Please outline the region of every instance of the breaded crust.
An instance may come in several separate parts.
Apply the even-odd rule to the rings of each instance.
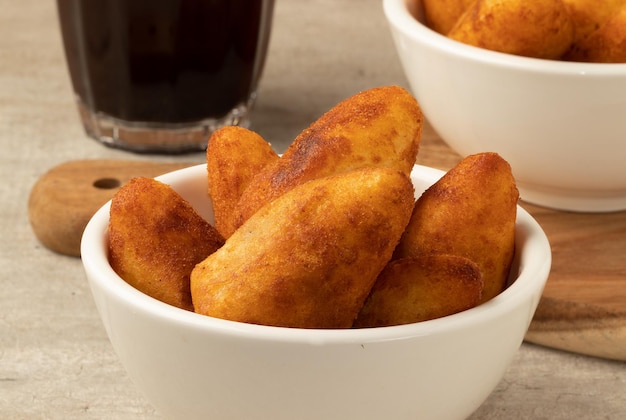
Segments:
[[[411,94],[397,85],[370,89],[355,95],[339,103],[301,133],[288,148],[280,159],[269,165],[253,178],[241,196],[238,206],[239,226],[260,208],[296,186],[310,180],[367,166],[377,166],[393,168],[409,175],[416,161],[423,123],[422,113],[416,101]]]
[[[475,2],[475,0],[411,0],[415,3],[421,2],[423,6],[424,15],[427,25],[432,29],[446,36],[448,33],[454,26],[460,17],[471,4]]]
[[[449,38],[474,46],[504,53],[536,58],[551,59],[560,59],[574,41],[574,28],[571,17],[566,7],[561,1],[549,0],[478,0],[469,6],[448,34]]]
[[[369,167],[312,180],[296,187],[260,209],[226,241],[225,245],[195,267],[191,276],[191,291],[196,312],[210,316],[242,322],[276,326],[307,328],[350,328],[378,275],[389,259],[409,219],[414,201],[412,183],[406,175],[394,169],[375,167]]]
[[[622,6],[618,11],[604,22],[597,30],[593,31],[574,45],[564,58],[571,61],[604,63],[626,63],[626,6]]]
[[[608,20],[618,12],[620,8],[626,6],[626,0],[563,0],[564,3],[571,17],[575,30],[574,44],[576,44],[601,27]]]
[[[206,154],[209,192],[213,205],[216,228],[224,238],[228,238],[236,228],[235,209],[241,195],[253,177],[266,166],[276,161],[279,157],[272,149],[270,144],[258,134],[245,128],[236,126],[227,126],[215,131],[209,139]]]
[[[480,302],[483,286],[482,276],[479,267],[467,258],[449,255],[425,255],[418,257],[410,257],[390,262],[379,276],[354,325],[357,328],[391,326],[419,322],[442,317],[472,308]]]
[[[199,216],[191,206],[169,186],[151,178],[135,178],[121,188],[112,199],[108,232],[109,258],[111,266],[126,282],[146,294],[171,305],[193,311],[189,285],[189,276],[194,266],[216,250],[223,244],[223,238],[210,224]]]
[[[421,195],[416,202],[411,219],[394,255],[394,259],[433,254],[445,254],[461,256],[474,261],[479,267],[482,273],[484,285],[482,301],[490,299],[502,291],[507,279],[514,252],[515,228],[517,205],[519,195],[510,165],[496,153],[486,152],[466,157]]]

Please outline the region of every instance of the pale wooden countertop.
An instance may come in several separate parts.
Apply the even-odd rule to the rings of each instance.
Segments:
[[[70,160],[89,158],[156,159],[106,148],[85,137],[75,110],[58,31],[55,4],[52,0],[0,0],[0,173],[4,182],[0,183],[0,283],[0,419],[156,419],[160,418],[132,385],[113,352],[94,307],[79,259],[57,255],[40,246],[30,229],[26,210],[29,192],[35,181],[51,167]],[[380,0],[290,0],[277,2],[273,38],[252,127],[259,132],[281,152],[295,135],[336,102],[361,90],[380,85],[395,84],[407,86],[382,13]],[[471,419],[619,419],[626,414],[626,364],[558,351],[523,343],[500,385]],[[419,161],[446,169],[459,160],[427,126],[423,138]],[[203,162],[203,153],[158,159]]]

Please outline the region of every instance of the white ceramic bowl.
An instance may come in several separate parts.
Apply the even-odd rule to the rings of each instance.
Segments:
[[[85,229],[82,241],[82,259],[97,308],[114,349],[136,385],[162,414],[171,419],[299,419],[395,419],[463,419],[479,407],[497,385],[522,341],[540,298],[551,264],[550,247],[542,229],[528,213],[519,207],[516,229],[516,262],[510,287],[492,300],[478,307],[444,318],[410,325],[360,330],[310,330],[260,326],[217,319],[181,310],[151,298],[130,286],[113,271],[107,259],[106,231],[109,219],[108,203],[96,213]],[[168,174],[158,178],[173,187],[208,219],[212,220],[211,202],[207,195],[206,166],[199,165]],[[416,165],[412,177],[418,195],[443,174],[437,170]]]
[[[488,151],[498,152],[511,164],[523,200],[544,206],[564,210],[595,212],[626,210],[626,64],[598,64],[563,62],[528,58],[495,52],[463,44],[439,34],[422,24],[421,3],[415,0],[384,0],[383,6],[404,69],[412,90],[432,126],[449,145],[462,155]]]

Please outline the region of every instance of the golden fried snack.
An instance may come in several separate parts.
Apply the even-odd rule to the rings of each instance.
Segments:
[[[461,256],[474,261],[481,270],[484,286],[482,302],[490,299],[502,291],[507,279],[514,252],[516,211],[519,195],[509,164],[496,153],[481,153],[466,157],[421,195],[416,202],[411,219],[394,255],[394,259],[433,254],[445,254]]]
[[[209,190],[209,195],[212,199],[216,228],[224,238],[228,238],[236,229],[234,221],[235,207],[242,193],[252,178],[264,167],[278,159],[278,156],[267,142],[258,134],[245,128],[236,126],[227,126],[214,132],[209,140],[206,154]]]
[[[209,223],[202,219],[188,203],[169,186],[150,178],[136,178],[120,188],[111,201],[109,228],[109,259],[111,265],[121,278],[140,291],[161,301],[188,310],[193,310],[189,285],[189,276],[194,266],[216,250],[223,244],[223,238]]]
[[[355,328],[392,326],[418,322],[442,317],[472,308],[480,302],[483,286],[480,269],[475,263],[466,258],[449,255],[425,255],[417,257],[410,257],[390,262],[379,276],[354,325]]]
[[[450,38],[470,45],[500,52],[536,58],[553,59],[559,59],[568,49],[571,45],[574,37],[574,30],[570,15],[561,0],[479,0],[468,8],[448,34]]]
[[[562,0],[566,6],[571,17],[575,30],[573,44],[576,44],[601,27],[607,21],[618,12],[620,8],[626,4],[626,0]]]
[[[223,247],[196,266],[191,275],[191,292],[196,313],[236,321],[266,325],[305,328],[350,328],[378,276],[388,261],[409,219],[414,201],[412,183],[406,175],[396,170],[380,167],[367,167],[309,181],[296,187],[260,209],[226,241]]]
[[[345,171],[373,165],[392,168],[410,174],[417,156],[423,121],[422,113],[414,97],[404,89],[396,86],[389,86],[366,90],[341,102],[322,116],[309,127],[299,134],[280,159],[264,168],[250,183],[243,193],[238,204],[240,225],[260,208],[296,186],[310,180]]]
[[[564,59],[571,61],[606,63],[626,63],[626,6],[624,6],[614,15],[605,22],[596,30],[592,32],[586,37],[575,44]]]
[[[446,35],[454,26],[460,17],[476,0],[422,0],[425,21],[428,27],[442,34]],[[415,0],[413,1],[417,2],[420,0]]]

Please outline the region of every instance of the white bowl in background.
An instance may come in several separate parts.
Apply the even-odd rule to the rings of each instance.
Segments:
[[[626,64],[575,63],[530,58],[495,52],[454,41],[430,29],[422,23],[421,0],[384,0],[383,6],[400,59],[412,90],[429,122],[446,143],[463,156],[486,151],[497,152],[511,164],[523,200],[554,209],[589,212],[626,210]]]

